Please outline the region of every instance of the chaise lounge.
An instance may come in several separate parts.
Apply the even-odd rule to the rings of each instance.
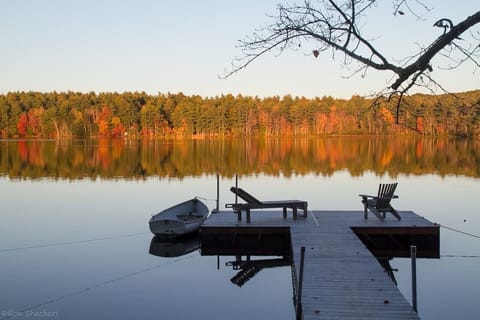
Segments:
[[[250,223],[250,210],[253,209],[279,208],[283,208],[283,217],[286,218],[287,216],[287,209],[289,208],[293,210],[293,219],[302,218],[306,218],[307,214],[308,202],[299,200],[290,200],[268,201],[261,201],[256,198],[244,190],[240,188],[236,187],[231,187],[231,191],[247,203],[240,203],[226,204],[226,208],[233,208],[237,212],[238,216],[238,221],[241,221],[241,215],[242,211],[246,211],[246,219],[247,223]],[[299,209],[303,210],[303,214],[299,216],[297,212]]]

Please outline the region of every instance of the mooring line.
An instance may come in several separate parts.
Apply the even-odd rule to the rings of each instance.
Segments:
[[[444,255],[440,255],[441,258],[480,258],[480,255],[458,255],[450,254],[446,254]]]
[[[216,202],[217,200],[218,199],[208,198],[197,196],[195,197],[198,199],[199,199],[209,202]]]
[[[312,210],[309,211],[309,212],[311,215],[314,221],[314,223],[315,223],[317,227],[319,227],[319,223],[314,214]]]
[[[0,249],[0,253],[7,252],[17,251],[22,250],[34,249],[51,247],[60,246],[71,245],[84,243],[100,241],[110,240],[122,238],[132,237],[149,233],[150,232],[141,232],[139,233],[125,234],[121,235],[89,239],[64,242],[60,242],[48,244],[29,246],[12,248]]]
[[[31,311],[50,304],[55,303],[68,298],[79,295],[85,292],[105,286],[146,272],[148,272],[161,267],[183,261],[192,258],[196,256],[195,254],[190,254],[190,255],[163,263],[150,267],[119,276],[103,282],[75,291],[59,296],[25,308],[21,310],[17,311],[11,311],[12,316],[2,317],[0,315],[0,319],[10,319],[15,318],[29,311]]]
[[[480,236],[473,234],[462,231],[461,230],[450,227],[449,227],[441,224],[437,224],[444,228],[461,234],[476,238],[479,238],[480,240]]]

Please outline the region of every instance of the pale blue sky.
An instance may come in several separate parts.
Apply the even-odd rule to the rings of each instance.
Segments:
[[[188,1],[38,0],[0,0],[0,92],[17,91],[118,91],[145,91],[152,94],[181,91],[190,95],[214,96],[226,93],[265,96],[290,94],[309,97],[329,95],[336,97],[349,97],[353,94],[365,95],[383,89],[391,75],[371,70],[366,78],[357,76],[347,79],[348,71],[340,68],[340,59],[333,61],[330,55],[325,54],[317,59],[307,54],[314,48],[314,44],[305,44],[299,52],[289,52],[278,57],[269,53],[241,72],[226,80],[218,79],[234,57],[240,55],[239,49],[235,48],[237,41],[269,21],[266,15],[274,13],[278,0],[260,0],[229,1],[223,0]],[[435,9],[425,15],[425,21],[419,21],[410,15],[393,17],[391,1],[384,1],[385,7],[376,8],[364,27],[389,58],[400,58],[416,47],[415,42],[427,44],[441,31],[432,27],[434,21],[446,16],[457,22],[479,9],[473,0],[454,1],[429,1]],[[462,91],[480,88],[480,70],[473,74],[473,64],[453,72],[440,71],[434,63],[435,74],[442,85],[453,91]]]

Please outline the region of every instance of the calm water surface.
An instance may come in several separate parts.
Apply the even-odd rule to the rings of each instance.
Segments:
[[[73,149],[50,142],[37,143],[0,142],[0,284],[0,318],[47,317],[61,319],[109,318],[176,319],[205,318],[256,319],[263,318],[294,319],[290,267],[281,267],[263,270],[240,288],[229,280],[238,272],[225,264],[234,257],[218,257],[201,256],[198,250],[179,257],[162,257],[148,253],[152,239],[147,223],[150,215],[192,196],[205,197],[210,208],[214,207],[216,181],[214,167],[221,171],[220,192],[221,207],[234,199],[228,190],[235,181],[230,171],[243,171],[239,180],[242,187],[264,199],[298,198],[308,200],[311,209],[362,209],[358,193],[374,193],[379,182],[399,181],[397,209],[412,210],[434,222],[480,236],[480,188],[478,147],[444,143],[444,150],[455,150],[455,155],[425,151],[425,144],[436,150],[439,142],[424,141],[421,150],[416,143],[391,142],[392,150],[377,141],[362,141],[353,157],[349,148],[356,145],[347,139],[343,144],[326,142],[334,147],[320,150],[318,145],[289,143],[289,147],[241,146],[239,153],[234,145],[191,147],[176,142],[166,147],[154,143],[130,149],[126,146],[73,143]],[[441,228],[441,259],[419,259],[417,265],[419,315],[424,319],[475,319],[479,318],[478,298],[480,294],[480,239]],[[402,292],[410,302],[410,260],[394,259],[391,267],[400,269],[396,274]],[[210,166],[203,172],[195,163],[210,156]],[[381,155],[367,152],[365,145],[381,151]],[[440,164],[421,157],[445,159]],[[217,155],[222,148],[232,151]]]
[[[18,181],[0,180],[0,191],[2,195],[2,214],[0,218],[0,251],[2,291],[0,295],[0,312],[7,316],[14,311],[23,311],[26,318],[31,311],[45,311],[64,319],[112,318],[119,319],[160,319],[223,318],[242,319],[246,316],[253,318],[260,316],[292,320],[293,310],[290,267],[283,267],[263,270],[241,288],[229,281],[238,271],[224,265],[234,257],[220,257],[220,269],[217,269],[217,257],[201,256],[198,250],[179,257],[161,257],[149,253],[152,237],[147,224],[150,215],[194,193],[208,195],[203,192],[211,188],[209,179],[186,179],[182,181],[167,181],[152,178],[141,182],[109,181],[56,181]]]

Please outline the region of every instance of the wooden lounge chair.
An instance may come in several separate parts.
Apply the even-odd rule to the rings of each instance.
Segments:
[[[393,183],[391,184],[380,184],[379,187],[377,196],[374,196],[361,194],[358,196],[362,197],[362,202],[364,205],[364,218],[367,219],[368,210],[370,210],[376,217],[382,221],[386,218],[386,213],[389,212],[397,219],[398,219],[400,222],[401,218],[397,211],[389,204],[392,199],[399,198],[394,193],[398,183]]]
[[[238,221],[241,221],[241,215],[242,211],[246,212],[247,223],[250,223],[250,210],[253,209],[278,208],[283,208],[283,217],[286,218],[287,216],[287,210],[288,208],[292,209],[293,213],[293,218],[297,220],[297,217],[303,218],[307,218],[307,210],[308,204],[306,201],[296,200],[265,201],[261,201],[256,198],[244,190],[240,188],[235,187],[231,187],[231,191],[247,203],[240,203],[226,204],[226,208],[232,208],[237,211],[238,217]],[[297,212],[299,208],[303,210],[303,215],[298,216]]]

